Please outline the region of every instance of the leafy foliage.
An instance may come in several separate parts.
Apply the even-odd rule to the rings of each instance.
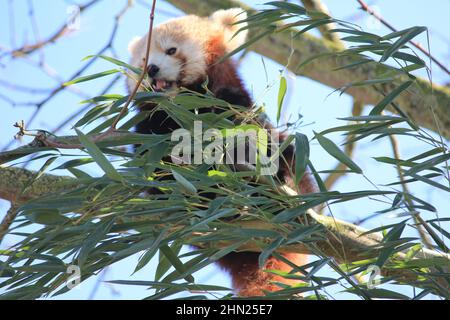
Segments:
[[[399,181],[392,182],[386,188],[348,192],[327,191],[309,159],[309,140],[298,132],[287,140],[295,143],[297,152],[295,181],[299,181],[308,168],[317,179],[321,191],[306,195],[291,195],[281,192],[275,177],[263,178],[255,170],[235,171],[225,165],[176,165],[167,160],[174,143],[169,135],[141,135],[132,133],[95,144],[91,137],[108,129],[128,98],[118,95],[102,95],[85,102],[97,104],[76,123],[76,133],[85,153],[76,159],[72,158],[54,169],[66,170],[77,178],[77,185],[74,189],[33,200],[21,206],[17,225],[10,233],[24,238],[11,248],[0,253],[7,260],[0,263],[1,288],[5,288],[4,299],[30,299],[61,294],[70,290],[64,285],[68,279],[67,266],[74,264],[81,268],[84,281],[117,262],[139,253],[141,259],[129,270],[136,272],[143,268],[157,255],[159,263],[152,281],[119,280],[112,283],[142,286],[153,289],[147,299],[163,299],[181,292],[205,292],[199,298],[208,298],[208,293],[229,290],[218,286],[201,284],[196,281],[195,273],[245,244],[261,251],[259,262],[261,267],[271,254],[277,255],[280,248],[298,245],[305,247],[318,258],[304,267],[294,265],[291,273],[276,273],[282,277],[304,280],[302,284],[292,287],[280,284],[281,291],[267,295],[272,298],[293,298],[302,293],[315,293],[306,298],[325,299],[327,287],[345,284],[346,291],[365,299],[377,298],[402,299],[410,297],[385,289],[369,287],[354,280],[372,264],[389,271],[382,281],[421,288],[423,295],[430,293],[449,299],[449,263],[447,258],[417,258],[423,246],[416,238],[402,237],[403,229],[414,223],[414,217],[421,211],[435,212],[433,205],[411,194],[405,186],[419,182],[448,192],[448,149],[444,143],[434,139],[414,124],[414,119],[403,112],[394,100],[415,83],[414,70],[427,67],[423,60],[410,53],[407,42],[426,29],[415,27],[381,37],[361,30],[353,25],[287,2],[269,2],[267,8],[247,18],[248,27],[261,31],[238,50],[242,50],[261,38],[276,32],[294,32],[294,37],[323,24],[338,23],[340,27],[331,31],[343,35],[342,40],[355,45],[337,55],[350,58],[352,62],[341,68],[358,68],[368,63],[379,64],[392,63],[389,74],[378,74],[364,81],[351,83],[341,89],[342,93],[354,86],[369,86],[380,93],[381,100],[367,115],[340,118],[351,123],[315,133],[315,139],[328,154],[347,166],[352,174],[364,175],[363,170],[326,135],[338,132],[353,138],[346,143],[368,139],[377,140],[397,136],[407,136],[430,148],[409,159],[396,159],[385,156],[375,158],[379,165],[399,167]],[[375,214],[397,213],[405,218],[402,222],[370,230],[367,235],[383,231],[383,240],[365,253],[366,257],[339,265],[323,249],[330,230],[326,226],[312,219],[308,213],[311,208],[341,202],[349,202],[372,197],[389,199],[386,209]],[[187,130],[193,130],[192,122],[202,120],[204,129],[215,128],[220,130],[235,128],[227,116],[233,115],[242,120],[241,126],[258,125],[259,112],[228,104],[209,95],[182,92],[175,96],[145,90],[134,97],[133,103],[154,102]],[[450,233],[440,226],[445,219],[438,218],[424,222],[437,250],[448,253],[443,237],[448,239]],[[41,156],[48,159],[36,178],[51,166],[55,158],[66,156],[54,150]],[[140,113],[121,124],[120,130],[126,132],[149,113]],[[115,69],[73,80],[68,85],[91,80],[124,70]],[[98,177],[91,176],[81,168],[88,163],[96,163],[105,174]],[[277,122],[287,89],[286,79],[282,76],[279,92]],[[141,71],[113,58],[101,57],[109,62],[137,73]],[[224,114],[198,113],[198,109],[212,107],[224,108]],[[318,272],[326,266],[335,271],[336,278],[324,277]],[[81,132],[81,127],[98,122],[102,123],[87,134]],[[184,244],[196,245],[192,252],[181,255],[180,250]],[[324,56],[318,55],[305,60],[298,68]],[[413,277],[398,276],[397,270],[408,270]],[[151,188],[159,189],[159,193],[145,194]],[[134,152],[124,146],[139,145]],[[215,198],[206,197],[206,193],[215,193]],[[28,150],[29,154],[39,150]]]

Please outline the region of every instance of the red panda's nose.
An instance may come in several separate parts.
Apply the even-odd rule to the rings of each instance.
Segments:
[[[151,77],[153,77],[157,75],[157,74],[160,70],[161,69],[157,66],[153,64],[151,64],[148,69],[148,75]]]

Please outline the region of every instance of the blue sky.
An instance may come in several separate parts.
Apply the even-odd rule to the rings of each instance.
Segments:
[[[4,80],[11,84],[43,89],[52,89],[58,85],[57,81],[34,66],[43,56],[50,74],[54,72],[64,81],[70,80],[71,75],[86,63],[81,61],[85,56],[97,53],[108,41],[113,24],[113,17],[124,7],[126,0],[105,0],[82,15],[80,30],[73,33],[26,59],[0,60],[0,107],[2,114],[0,121],[0,150],[8,144],[16,132],[12,125],[16,120],[29,120],[36,107],[31,105],[21,106],[22,102],[39,102],[49,94],[31,94],[3,85]],[[287,74],[289,81],[288,100],[284,107],[284,118],[295,117],[299,112],[303,117],[303,125],[299,130],[311,138],[314,131],[320,131],[339,124],[336,118],[350,115],[352,100],[348,95],[331,94],[333,89],[301,77],[294,77]],[[429,27],[431,52],[448,66],[450,58],[450,49],[447,32],[449,28],[448,15],[450,8],[450,0],[435,0],[427,1],[417,0],[373,1],[367,0],[369,4],[375,5],[384,18],[400,29],[418,25]],[[268,114],[274,119],[277,97],[279,74],[283,67],[267,59],[262,60],[257,54],[249,53],[242,62],[240,72],[254,99],[260,104],[265,104]],[[44,106],[30,127],[51,131],[69,115],[80,109],[80,101],[87,97],[97,95],[107,83],[108,78],[76,86],[82,92],[82,96],[66,91],[57,95]],[[20,46],[24,43],[34,43],[34,34],[27,14],[28,6],[25,0],[13,0],[13,14],[8,10],[10,1],[0,0],[0,50]],[[372,158],[376,156],[391,156],[389,143],[386,139],[378,142],[359,144],[355,152],[355,162],[362,167],[370,181],[378,185],[393,182],[396,177],[394,169],[388,166],[381,166]],[[149,5],[144,6],[148,1],[136,1],[136,5],[123,16],[113,47],[114,52],[121,60],[128,61],[127,44],[133,36],[144,34],[147,29]],[[145,297],[148,292],[142,288],[123,286],[113,286],[101,283],[96,290],[97,279],[91,279],[61,298],[74,299],[100,298],[109,299],[133,299]],[[40,36],[45,39],[67,20],[67,8],[69,3],[83,3],[83,1],[40,0],[33,2]],[[364,12],[360,11],[356,0],[324,0],[334,17],[354,22],[374,33],[385,34],[390,31],[373,23]],[[365,199],[352,202],[350,211],[347,203],[331,207],[335,216],[350,221],[355,221],[385,207],[378,202]],[[449,215],[445,194],[418,183],[413,192],[436,206],[441,217]],[[361,176],[350,175],[335,184],[335,189],[343,192],[374,188],[371,184]],[[138,257],[136,256],[107,270],[101,280],[115,280],[128,278]],[[324,152],[316,142],[312,142],[312,161],[318,170],[332,169],[336,164],[334,159]],[[211,283],[229,286],[229,278],[212,265],[196,277],[198,283]],[[159,1],[155,24],[183,14],[163,1]],[[403,158],[419,153],[417,142],[411,139],[399,139]],[[394,217],[384,216],[379,219],[370,220],[362,226],[369,228],[398,221]],[[98,61],[84,73],[89,74],[114,68],[109,63]],[[132,277],[141,280],[151,279],[154,268],[154,262]],[[449,83],[449,77],[433,66],[433,80],[438,83]],[[113,93],[125,93],[125,82],[121,80],[108,92]],[[4,215],[9,205],[4,201],[0,201],[0,218]],[[73,134],[70,129],[76,119],[57,134]],[[85,167],[90,174],[100,174],[98,169],[94,165]],[[15,240],[10,237],[5,240],[1,247],[9,246]],[[244,1],[257,8],[264,1]],[[343,143],[343,137],[336,135],[332,139],[337,143]],[[38,169],[42,163],[36,162],[28,167],[32,169]],[[423,35],[417,40],[426,46],[426,39]],[[12,37],[11,22],[12,16],[14,21],[14,32]],[[18,105],[12,106],[8,99],[13,99]],[[264,65],[269,77],[266,81]],[[348,297],[343,293],[336,297]],[[19,145],[18,141],[9,148]]]

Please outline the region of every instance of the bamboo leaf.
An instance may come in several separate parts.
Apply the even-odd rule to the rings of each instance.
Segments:
[[[179,173],[176,170],[172,169],[172,173],[175,179],[181,186],[186,193],[193,195],[197,194],[197,190],[196,187]]]
[[[76,84],[93,80],[99,78],[103,77],[120,72],[122,71],[118,69],[112,69],[114,70],[110,70],[95,74],[87,76],[80,77],[68,82],[67,82],[62,85],[66,86],[70,86]]]
[[[100,223],[96,226],[95,231],[88,236],[83,243],[80,250],[78,257],[78,261],[80,266],[84,265],[89,254],[100,242],[111,229],[115,222],[115,218],[112,218]]]
[[[278,101],[277,118],[277,123],[279,123],[283,106],[283,103],[286,95],[287,89],[287,82],[286,78],[282,76],[280,79],[280,85],[278,95]]]
[[[258,260],[259,266],[260,268],[264,268],[265,263],[267,260],[276,249],[283,243],[284,239],[283,237],[279,237],[270,244],[271,245],[266,246],[259,256]]]
[[[89,137],[85,135],[79,130],[75,129],[81,143],[86,149],[93,159],[101,168],[110,179],[117,181],[122,181],[123,179],[121,175],[119,174],[106,157],[96,145],[95,143],[91,141]]]
[[[177,255],[169,246],[165,245],[160,247],[160,250],[176,270],[181,274],[185,272],[185,267]],[[193,275],[189,275],[185,277],[185,281],[191,282],[191,283],[195,281]]]
[[[339,161],[346,165],[348,168],[357,173],[362,174],[362,169],[355,163],[342,151],[329,139],[323,136],[322,134],[314,132],[315,133],[315,137],[324,150],[326,151],[332,156]]]
[[[379,103],[371,110],[370,115],[370,116],[379,115],[382,113],[382,112],[386,107],[388,105],[392,102],[404,91],[414,82],[412,81],[408,81],[404,83],[403,83],[389,94]]]
[[[300,133],[296,133],[295,136],[295,183],[297,186],[306,172],[306,169],[308,164],[310,153],[309,141],[306,135]]]
[[[390,38],[392,38],[394,34],[396,36],[401,36],[390,48],[386,50],[380,60],[380,62],[384,62],[385,61],[404,46],[407,43],[415,37],[421,33],[427,30],[427,28],[425,27],[412,27],[414,28],[407,29],[407,31],[403,33],[392,34],[391,33]],[[387,40],[387,37],[383,38]]]

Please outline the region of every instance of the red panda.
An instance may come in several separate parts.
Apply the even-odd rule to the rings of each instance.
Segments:
[[[238,8],[226,10],[220,10],[206,18],[190,15],[174,19],[156,27],[153,32],[147,72],[149,76],[150,85],[155,91],[172,90],[182,87],[198,92],[203,92],[202,84],[207,80],[209,90],[218,98],[233,104],[251,108],[252,101],[248,92],[244,87],[243,83],[232,60],[219,61],[223,56],[242,45],[246,41],[247,31],[236,33],[244,24],[234,24],[240,20],[244,20],[247,15]],[[259,296],[271,291],[279,290],[274,281],[293,285],[295,281],[288,280],[263,271],[263,269],[270,269],[290,272],[293,268],[271,256],[266,262],[264,268],[259,268],[258,261],[259,253],[243,252],[234,252],[219,260],[219,265],[230,273],[234,290],[241,296]],[[151,112],[151,116],[137,125],[136,132],[143,133],[165,134],[179,128],[178,124],[169,118],[165,111]],[[143,68],[147,36],[131,41],[129,49],[132,56],[131,65]],[[281,161],[277,176],[292,186],[293,182],[288,165],[294,163],[294,146],[289,146],[282,154],[287,161]],[[314,186],[310,177],[306,174],[299,186],[302,193],[309,193],[314,191]],[[293,263],[300,266],[305,264],[307,256],[296,254],[283,254],[287,259]],[[128,86],[131,91],[134,87],[137,79],[129,78]],[[141,105],[140,110],[150,110],[156,106],[152,104]]]

